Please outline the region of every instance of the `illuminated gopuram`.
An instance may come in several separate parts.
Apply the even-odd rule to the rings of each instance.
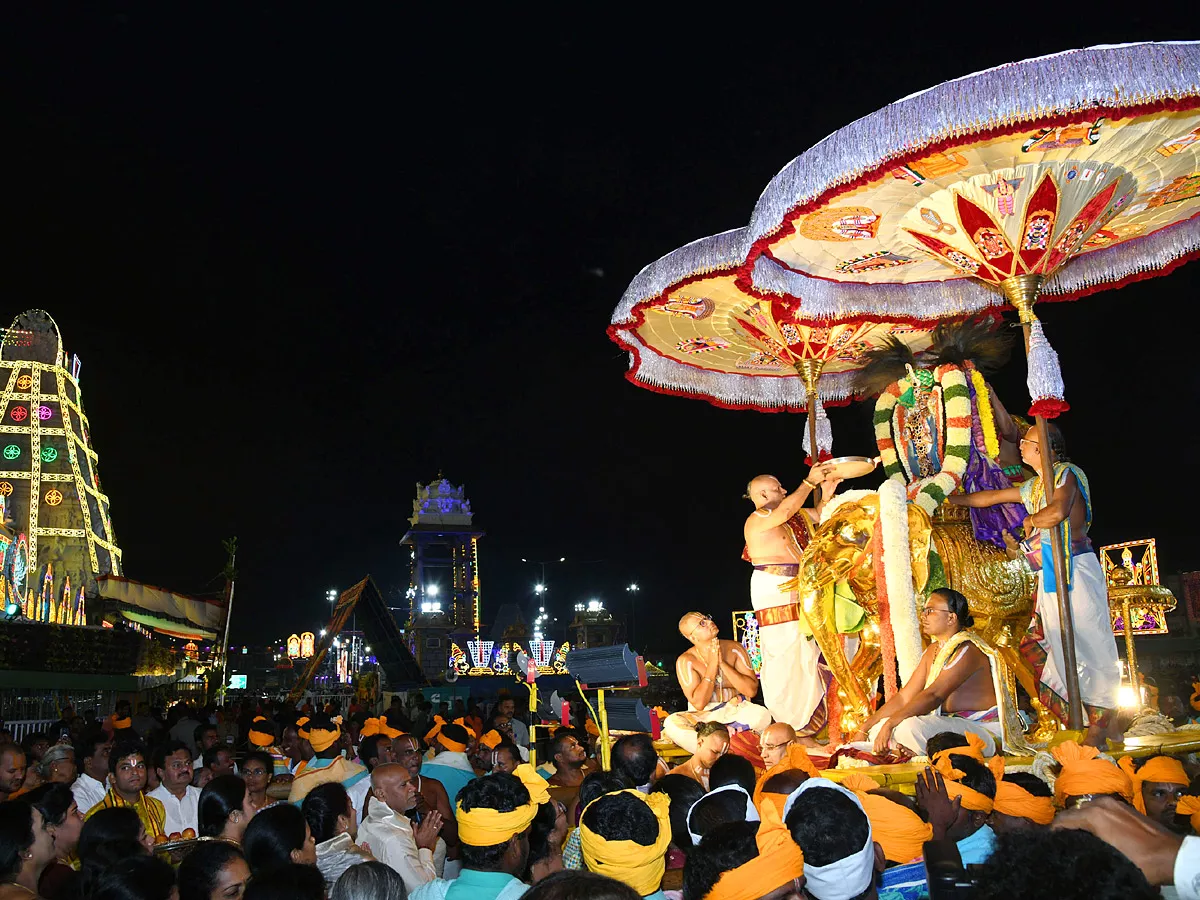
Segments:
[[[101,488],[79,386],[80,360],[64,351],[56,322],[43,310],[28,310],[15,318],[0,347],[0,445],[3,456],[0,489],[13,537],[3,549],[5,591],[28,619],[63,624],[86,624],[86,598],[95,596],[97,575],[122,575],[121,554],[113,532],[108,499]]]
[[[462,486],[456,487],[441,477],[427,485],[418,485],[409,529],[400,542],[410,547],[411,575],[408,593],[411,605],[408,631],[411,650],[427,676],[435,677],[446,669],[450,643],[476,639],[480,629],[480,590],[478,543],[484,532],[472,527],[472,511]]]

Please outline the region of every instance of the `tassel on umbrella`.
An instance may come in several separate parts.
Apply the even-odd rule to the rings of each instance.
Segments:
[[[1057,353],[1045,337],[1041,322],[1034,319],[1031,325],[1028,347],[1028,368],[1027,385],[1033,402],[1028,414],[1041,417],[1052,420],[1070,408],[1064,397],[1065,390]]]

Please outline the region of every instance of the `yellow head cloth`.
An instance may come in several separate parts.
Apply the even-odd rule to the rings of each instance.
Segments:
[[[434,724],[430,731],[425,735],[424,739],[426,743],[431,743],[440,733],[443,726],[447,724],[446,720],[441,715],[434,715]]]
[[[665,857],[671,838],[669,811],[670,799],[665,793],[643,794],[634,789],[626,789],[613,794],[630,794],[648,805],[655,815],[659,826],[658,838],[652,845],[646,846],[631,840],[607,840],[590,829],[586,824],[587,807],[581,817],[579,826],[583,859],[588,870],[611,877],[628,885],[643,897],[658,891],[665,871]],[[596,802],[612,794],[606,794],[591,803]]]
[[[1200,831],[1200,797],[1184,795],[1179,801],[1176,809],[1177,815],[1186,815],[1190,816],[1190,822],[1191,826],[1194,831]]]
[[[990,813],[994,806],[994,800],[979,792],[960,783],[960,779],[966,774],[955,768],[950,760],[949,756],[938,753],[939,758],[934,768],[944,776],[947,793],[951,800],[957,797],[961,798],[961,804],[962,808],[974,811]]]
[[[958,755],[972,758],[985,765],[989,765],[988,758],[984,756],[985,743],[978,735],[968,732],[965,737],[969,744],[965,747],[959,746],[937,752],[932,758],[931,762],[935,767],[940,760],[951,755]]]
[[[1051,748],[1051,753],[1061,765],[1061,771],[1055,782],[1055,798],[1058,804],[1062,805],[1066,797],[1094,794],[1119,794],[1128,802],[1133,803],[1132,782],[1127,774],[1111,762],[1098,758],[1099,752],[1096,748],[1082,745],[1072,741],[1066,741]]]
[[[704,900],[754,900],[802,876],[804,871],[804,860],[802,851],[792,838],[773,805],[767,805],[762,817],[756,837],[758,856],[735,868],[724,872]]]
[[[468,733],[473,740],[478,736],[474,729],[469,726],[463,716],[453,720],[453,724],[463,727]]]
[[[392,739],[402,736],[403,732],[388,725],[386,719],[381,717],[377,718],[367,718],[364,723],[359,735],[360,739],[376,735],[380,735]]]
[[[994,812],[1015,817],[1026,818],[1040,825],[1050,825],[1056,812],[1052,797],[1035,796],[1018,784],[1004,779],[1005,769],[1003,757],[997,753],[988,761],[997,783],[997,789],[993,807]]]
[[[298,735],[302,739],[307,740],[310,735],[309,730],[305,727],[310,720],[308,716],[301,716],[295,723]]]
[[[114,730],[120,730],[132,728],[132,721],[130,717],[118,718],[114,714],[111,718],[111,723]]]
[[[1193,688],[1193,692],[1190,698],[1190,704],[1194,710],[1200,711],[1200,681],[1192,683]]]
[[[329,748],[341,735],[341,718],[337,717],[332,720],[333,729],[310,728],[308,734],[308,740],[314,751],[321,752]]]
[[[480,808],[464,811],[460,803],[456,805],[456,818],[460,841],[471,846],[494,846],[505,842],[515,835],[524,833],[536,815],[540,805],[550,800],[547,782],[529,764],[523,764],[514,769],[513,776],[519,778],[528,790],[531,798],[530,804],[508,812],[500,812],[494,809]]]
[[[1119,762],[1120,769],[1129,777],[1132,784],[1133,805],[1143,816],[1146,812],[1142,789],[1143,782],[1160,782],[1188,786],[1190,782],[1181,763],[1176,759],[1165,756],[1157,756],[1150,759],[1139,769],[1135,769],[1132,757],[1123,757]]]
[[[755,806],[759,806],[764,796],[773,796],[764,793],[763,786],[774,775],[789,771],[797,770],[805,772],[811,777],[820,777],[820,773],[812,762],[804,747],[796,743],[792,743],[788,748],[787,752],[779,762],[767,769],[757,782],[753,798]],[[777,805],[782,813],[782,803]]]
[[[498,731],[492,729],[482,735],[479,739],[480,744],[481,744],[489,749],[493,749],[501,743],[502,737]]]
[[[253,720],[248,735],[248,739],[254,746],[261,747],[269,747],[274,743],[275,737],[273,729],[269,731],[257,726],[259,722],[267,722],[266,718],[262,716],[256,716]]]
[[[932,826],[922,820],[916,812],[881,795],[869,793],[879,787],[875,780],[861,773],[853,772],[839,782],[843,787],[854,793],[861,803],[871,825],[873,838],[883,849],[886,858],[893,862],[905,864],[923,856],[923,843],[933,839]]]

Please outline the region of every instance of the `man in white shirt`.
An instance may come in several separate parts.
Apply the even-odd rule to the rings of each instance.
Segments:
[[[192,786],[193,766],[190,750],[184,742],[171,740],[166,742],[156,750],[153,763],[158,773],[161,784],[147,795],[158,799],[163,805],[165,813],[164,830],[167,835],[183,832],[189,828],[198,835],[198,806],[201,790]]]
[[[81,815],[84,815],[103,800],[107,790],[107,781],[109,773],[109,755],[112,748],[112,742],[100,727],[94,727],[86,732],[75,749],[79,775],[70,788]]]
[[[359,825],[358,842],[369,844],[372,854],[400,874],[409,893],[442,875],[442,867],[436,864],[434,855],[442,822],[441,815],[435,810],[428,813],[415,831],[404,812],[416,806],[416,788],[407,769],[397,764],[384,764],[375,767],[371,773],[372,799],[367,816]],[[444,849],[441,855],[444,863]]]

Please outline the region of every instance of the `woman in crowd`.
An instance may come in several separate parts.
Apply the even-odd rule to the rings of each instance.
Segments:
[[[241,900],[250,878],[250,870],[240,850],[231,844],[223,841],[214,841],[200,844],[183,859],[178,870],[179,900]]]
[[[39,893],[49,900],[67,896],[77,877],[77,873],[66,861],[75,851],[79,841],[84,819],[67,784],[47,783],[23,797],[40,812],[52,836],[55,858],[43,873],[39,881]]]
[[[47,751],[38,766],[41,775],[45,783],[62,784],[71,785],[75,780],[77,773],[74,748],[67,744],[56,744]]]
[[[255,810],[250,804],[246,781],[236,775],[224,775],[213,779],[202,791],[198,803],[199,836],[222,839],[239,845]]]
[[[79,869],[75,892],[69,896],[89,898],[93,895],[103,874],[119,861],[133,857],[150,855],[153,844],[135,810],[127,806],[100,810],[83,824],[76,850],[79,861]]]
[[[178,900],[174,870],[169,864],[152,856],[141,855],[116,861],[101,874],[92,892],[87,895],[88,900]]]
[[[402,877],[395,870],[380,862],[372,860],[350,866],[338,879],[330,895],[330,900],[406,900],[406,891]]]
[[[26,900],[37,895],[38,882],[45,869],[54,859],[53,837],[38,809],[23,800],[0,802],[0,883],[0,900]]]
[[[274,762],[270,754],[260,750],[254,750],[247,753],[241,768],[241,773],[246,785],[250,805],[256,811],[260,810],[272,803],[265,793],[273,775]]]
[[[328,886],[332,886],[346,869],[355,864],[372,859],[370,853],[358,847],[354,842],[357,831],[357,814],[344,787],[339,782],[329,782],[312,789],[302,803],[302,811],[316,843],[316,863]]]
[[[525,881],[530,884],[536,884],[547,876],[563,869],[562,849],[567,836],[568,826],[566,807],[560,801],[552,799],[548,802],[541,804],[530,828],[529,837],[529,851]]]
[[[303,814],[299,808],[287,803],[281,803],[269,807],[256,814],[245,831],[242,842],[242,849],[253,876],[257,877],[293,863],[307,865],[315,867],[317,858],[314,839]]]

